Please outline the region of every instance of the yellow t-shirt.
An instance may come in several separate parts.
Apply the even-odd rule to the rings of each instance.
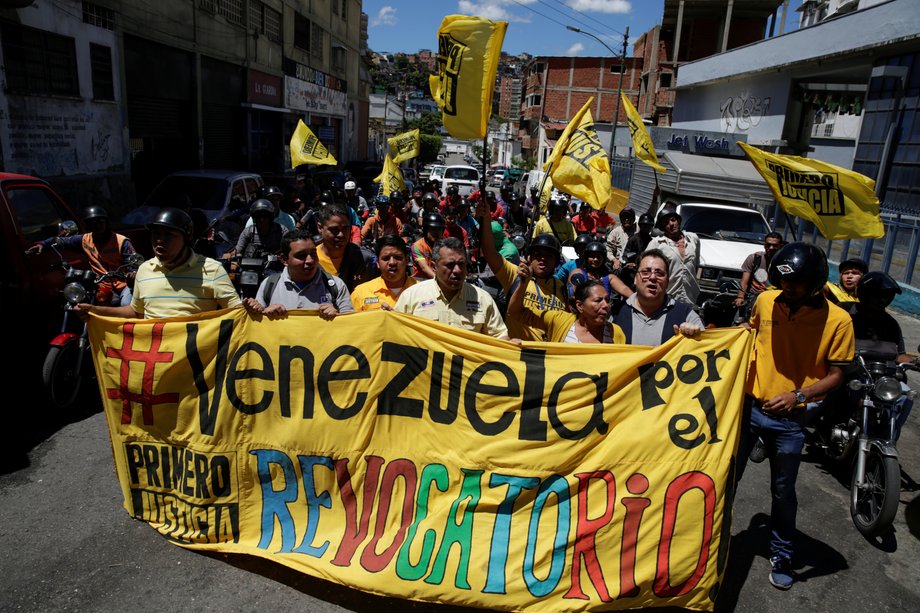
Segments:
[[[541,313],[536,313],[525,308],[521,318],[526,324],[546,329],[547,341],[561,343],[565,341],[569,331],[577,319],[576,313],[557,311],[545,311]],[[618,324],[607,323],[612,344],[626,344],[625,334]]]
[[[557,222],[551,222],[548,217],[544,216],[538,220],[534,227],[533,237],[543,234],[553,234],[561,242],[569,240],[575,240],[577,235],[574,226],[567,218]]]
[[[354,308],[358,312],[377,310],[384,304],[394,307],[398,299],[399,295],[393,293],[386,285],[382,277],[377,278],[357,286],[351,293],[351,298]],[[416,284],[416,281],[413,277],[408,277],[402,288],[402,291]]]
[[[331,258],[327,253],[324,246],[321,244],[317,246],[317,259],[322,269],[330,275],[338,276],[338,271],[344,258],[344,251],[342,257],[335,258]]]
[[[531,279],[525,289],[524,307],[536,313],[551,310],[565,312],[567,308],[567,294],[565,282],[551,277],[544,279]],[[544,326],[534,322],[527,324],[519,317],[513,317],[509,315],[506,321],[511,338],[517,338],[528,341],[546,341]],[[503,264],[500,270],[494,272],[498,280],[509,299],[512,292],[512,287],[516,285],[518,267],[503,258]]]
[[[757,399],[763,401],[813,384],[826,376],[831,365],[845,365],[853,360],[855,351],[855,339],[852,320],[847,312],[818,295],[810,304],[801,306],[793,313],[781,298],[782,290],[767,290],[758,295],[751,314],[751,325],[756,334],[745,391]]]

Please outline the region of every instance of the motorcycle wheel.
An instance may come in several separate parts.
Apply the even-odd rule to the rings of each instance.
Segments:
[[[82,381],[82,374],[76,370],[80,348],[75,341],[61,346],[50,347],[43,366],[42,379],[53,404],[60,409],[70,408],[75,402],[80,392]]]
[[[861,489],[856,486],[855,470],[851,485],[851,502],[850,507],[852,519],[859,532],[870,538],[880,535],[892,524],[898,509],[900,489],[900,468],[896,458],[882,455],[875,447],[870,447],[866,459],[865,476],[866,486]]]

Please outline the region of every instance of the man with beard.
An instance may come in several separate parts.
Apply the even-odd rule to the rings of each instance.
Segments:
[[[655,346],[662,344],[678,333],[687,336],[693,336],[704,329],[703,322],[690,305],[678,302],[667,294],[669,262],[662,251],[651,249],[640,255],[636,279],[636,292],[611,313],[611,322],[618,324],[625,334],[628,344]]]
[[[438,241],[433,247],[432,258],[435,268],[435,277],[416,284],[402,292],[394,308],[398,312],[412,314],[425,319],[503,339],[508,339],[508,331],[502,319],[497,306],[489,294],[481,289],[465,282],[467,271],[467,254],[460,239],[449,237]]]

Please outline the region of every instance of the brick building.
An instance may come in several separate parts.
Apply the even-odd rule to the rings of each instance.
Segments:
[[[522,91],[520,136],[525,155],[542,163],[569,120],[592,95],[595,99],[591,109],[600,141],[607,147],[610,143],[611,129],[622,75],[622,91],[635,102],[639,91],[642,62],[641,58],[626,57],[625,64],[618,58],[604,57],[535,57],[525,66]],[[619,124],[627,119],[622,106],[619,110]]]

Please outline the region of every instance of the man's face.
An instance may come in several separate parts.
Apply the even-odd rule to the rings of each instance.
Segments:
[[[780,283],[784,299],[791,305],[798,305],[805,301],[808,297],[807,287],[806,283],[799,281],[781,280]]]
[[[413,193],[413,199],[417,202],[421,201],[423,194],[421,190],[415,190]]]
[[[639,224],[639,232],[644,235],[649,235],[651,232],[653,228],[653,224]]]
[[[342,216],[334,215],[325,222],[322,227],[322,240],[324,245],[328,248],[339,249],[344,248],[350,238],[351,228],[350,220]]]
[[[166,264],[175,262],[183,252],[185,245],[184,235],[180,231],[159,227],[155,227],[151,229],[151,242],[154,253],[161,262]]]
[[[551,208],[550,214],[552,221],[561,221],[564,217],[568,208],[566,204],[558,203]]]
[[[442,246],[439,252],[439,257],[435,265],[435,274],[437,281],[442,288],[448,291],[455,292],[461,289],[466,277],[467,271],[467,267],[466,254],[461,251],[455,251]]]
[[[770,260],[775,253],[781,248],[782,242],[779,238],[770,237],[770,238],[765,239],[764,246],[765,255],[767,260]]]
[[[631,214],[626,214],[621,216],[621,224],[623,228],[627,230],[633,228],[636,223],[636,217]]]
[[[547,278],[553,274],[558,263],[558,258],[553,251],[545,248],[538,247],[532,249],[530,255],[529,261],[534,277],[542,279]]]
[[[263,235],[268,234],[271,230],[274,222],[272,217],[269,215],[261,214],[253,217],[253,222],[259,233]]]
[[[386,246],[382,248],[377,260],[378,266],[384,281],[388,284],[397,284],[401,283],[405,280],[407,268],[407,263],[406,254],[398,248],[393,246]]]
[[[669,235],[676,234],[680,231],[681,227],[681,222],[680,218],[675,215],[670,215],[666,220],[664,226],[664,232]]]
[[[840,272],[840,285],[849,292],[853,292],[863,275],[862,271],[854,267],[849,267]]]
[[[429,227],[426,232],[426,236],[431,243],[434,243],[442,237],[444,233],[444,227],[438,226],[433,227]]]
[[[635,279],[637,292],[641,298],[647,301],[654,301],[663,298],[668,284],[668,271],[664,261],[657,257],[651,256],[646,256],[639,263]]]
[[[388,220],[390,213],[390,204],[389,203],[385,204],[377,204],[377,213],[381,220]]]
[[[318,270],[318,263],[316,246],[313,240],[307,239],[292,242],[288,254],[282,256],[282,261],[287,268],[288,274],[293,281],[301,283],[311,280],[316,274]]]
[[[108,220],[102,217],[94,218],[87,222],[87,225],[91,233],[98,236],[104,234],[108,231],[109,227]]]

